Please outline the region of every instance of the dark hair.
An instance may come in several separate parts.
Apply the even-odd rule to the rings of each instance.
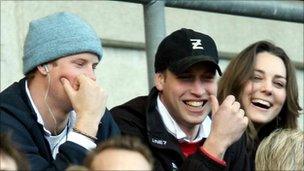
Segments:
[[[25,74],[25,77],[28,79],[26,80],[30,80],[34,78],[37,71],[38,71],[37,66],[35,67],[31,70]],[[58,59],[56,59],[42,64],[40,64],[41,66],[49,64],[53,64],[51,65],[56,66],[58,65],[57,62]]]
[[[5,155],[10,157],[15,161],[18,170],[29,170],[29,167],[27,161],[26,161],[24,156],[18,151],[16,149],[13,145],[11,141],[10,135],[4,133],[0,133],[0,142],[1,140],[0,147],[0,153],[1,155]]]
[[[85,160],[84,164],[87,168],[91,168],[91,165],[93,161],[94,157],[103,151],[107,149],[119,149],[128,150],[136,152],[138,152],[142,155],[143,155],[146,160],[150,163],[151,167],[153,167],[154,161],[154,160],[150,151],[137,137],[129,136],[116,136],[116,137],[109,139],[106,141],[100,144],[89,154]]]
[[[286,99],[282,108],[280,112],[277,117],[270,122],[263,126],[259,132],[256,131],[251,121],[247,130],[246,129],[247,134],[252,141],[254,141],[259,138],[262,138],[268,135],[277,128],[290,128],[292,129],[297,128],[297,118],[301,109],[298,102],[298,90],[296,78],[295,73],[295,68],[289,57],[287,55],[282,48],[278,47],[271,43],[267,41],[259,41],[254,43],[246,48],[236,57],[232,59],[225,71],[222,77],[219,81],[218,94],[219,101],[221,102],[230,94],[234,95],[238,101],[240,101],[243,90],[247,81],[251,78],[253,74],[256,61],[256,57],[258,53],[264,52],[268,52],[278,57],[283,61],[286,68],[287,76],[286,95]]]
[[[30,71],[29,72],[25,74],[25,76],[27,79],[28,80],[33,79],[35,76],[36,70],[37,72],[37,67],[36,67]]]

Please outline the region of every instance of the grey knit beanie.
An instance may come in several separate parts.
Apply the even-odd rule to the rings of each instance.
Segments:
[[[73,14],[66,12],[59,12],[61,13],[56,13],[31,22],[29,28],[26,38],[24,46],[23,67],[23,73],[26,74],[37,66],[62,57],[75,54],[80,53],[88,52],[96,54],[100,60],[103,52],[101,43],[101,39],[97,36],[96,32],[83,20],[79,17]]]

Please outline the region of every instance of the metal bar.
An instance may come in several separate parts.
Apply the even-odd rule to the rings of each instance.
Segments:
[[[147,61],[148,75],[148,79],[149,91],[154,85],[154,56],[156,52],[158,46],[161,41],[165,36],[166,35],[165,26],[164,8],[165,6],[164,1],[158,1],[154,0],[146,4],[144,4],[144,19],[145,31],[146,47]]]
[[[102,46],[104,47],[119,48],[135,50],[141,50],[145,51],[146,50],[145,45],[145,43],[139,42],[122,41],[118,40],[110,39],[102,39]]]
[[[195,0],[166,0],[165,6],[179,8],[196,10],[214,12],[234,15],[260,18],[278,20],[291,22],[304,23],[304,1],[273,1],[275,0],[269,1],[255,1],[251,0],[237,1],[230,0],[232,1],[217,0],[213,1],[209,0],[199,0],[201,1]],[[146,4],[150,2],[149,0],[124,0],[124,2],[130,2]]]
[[[304,23],[303,1],[192,1],[183,0],[179,1],[167,1],[166,6],[170,7],[174,7],[190,9],[206,11],[228,14],[243,16],[262,18],[268,19],[288,21],[293,22]]]
[[[122,41],[110,39],[102,39],[102,43],[103,47],[114,48],[120,48],[132,50],[137,50],[144,51],[146,50],[145,46],[146,47],[145,43],[141,42],[140,42]],[[219,56],[220,60],[230,60],[238,55],[235,53],[219,51]],[[304,70],[304,62],[294,61],[293,62],[293,63],[298,70]],[[153,66],[154,66],[154,64],[150,65]]]

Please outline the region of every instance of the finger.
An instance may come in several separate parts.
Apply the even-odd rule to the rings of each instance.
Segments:
[[[81,74],[76,77],[78,82],[79,82],[80,85],[85,82],[86,82],[86,78],[84,74]]]
[[[71,99],[74,95],[76,93],[72,86],[71,85],[69,81],[70,80],[68,80],[65,78],[61,78],[61,82],[63,86],[65,91],[69,97]]]
[[[235,101],[232,105],[233,109],[236,111],[238,111],[239,110],[241,106],[239,102]]]
[[[249,121],[248,117],[244,116],[244,121],[246,125],[247,127],[249,122]]]
[[[83,74],[81,74],[77,76],[77,80],[79,84],[79,88],[82,84],[82,86],[91,85],[95,84],[95,82],[91,79],[85,75]]]
[[[210,102],[212,113],[212,115],[216,113],[219,107],[219,103],[217,99],[214,95],[210,95],[210,99],[209,97],[210,101]]]
[[[235,102],[235,97],[232,95],[228,95],[223,102],[222,105],[226,105],[230,106],[234,104],[233,103]]]
[[[244,117],[245,113],[243,109],[241,109],[240,108],[239,113],[241,116],[242,117]]]

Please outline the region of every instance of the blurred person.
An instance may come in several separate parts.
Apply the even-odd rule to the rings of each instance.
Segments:
[[[94,71],[102,57],[103,52],[100,39],[92,28],[82,19],[74,14],[66,12],[59,12],[30,22],[29,29],[24,43],[23,70],[25,77],[12,85],[0,93],[1,102],[0,106],[1,118],[0,122],[1,132],[7,132],[11,133],[13,142],[17,144],[19,148],[26,156],[29,162],[31,170],[63,170],[72,164],[82,164],[87,152],[96,147],[96,143],[100,142],[114,135],[119,134],[119,129],[109,113],[105,107],[107,98],[106,92],[96,82],[96,77]]]
[[[90,170],[86,167],[81,165],[71,165],[66,169],[64,170],[67,171],[88,171]]]
[[[156,171],[167,170],[247,170],[249,169],[245,140],[243,134],[247,126],[248,121],[234,96],[228,96],[220,106],[215,96],[217,92],[216,71],[221,75],[221,71],[218,65],[218,53],[215,42],[210,36],[188,29],[181,29],[172,33],[161,41],[155,56],[155,85],[148,96],[143,96],[135,98],[124,104],[111,109],[114,119],[122,131],[122,134],[137,136],[150,148],[156,161],[154,167]],[[208,116],[211,111],[212,117]]]
[[[234,95],[241,104],[241,107],[245,110],[245,114],[249,119],[249,125],[246,131],[247,137],[247,150],[251,157],[251,162],[254,163],[255,153],[260,141],[265,137],[278,128],[284,128],[297,129],[297,120],[300,108],[298,101],[298,90],[295,73],[295,69],[290,59],[282,48],[278,47],[267,41],[258,41],[247,47],[236,57],[231,60],[219,82],[218,97],[220,101],[224,101],[225,97],[230,94]]]
[[[17,151],[8,134],[2,133],[0,133],[0,170],[27,170],[29,169],[28,164],[24,157],[24,155]]]
[[[256,155],[255,162],[256,170],[295,170],[293,171],[300,170],[304,170],[304,132],[299,130],[293,129],[295,130],[287,129],[281,129],[273,132],[267,137],[262,140],[257,150]]]
[[[138,138],[134,137],[126,136],[120,137],[115,137],[108,140],[98,145],[96,149],[91,152],[86,159],[85,162],[86,167],[90,170],[152,170],[153,166],[153,158],[151,153],[148,148],[144,145],[142,143]]]

